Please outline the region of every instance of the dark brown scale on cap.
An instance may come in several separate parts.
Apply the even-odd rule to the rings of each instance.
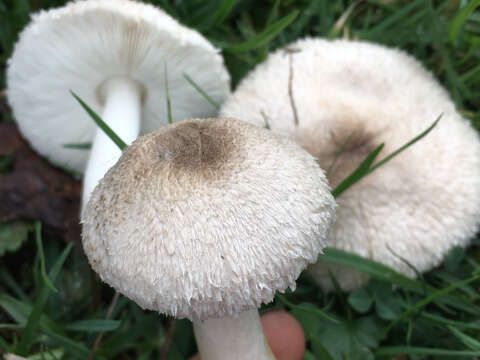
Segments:
[[[175,123],[144,136],[141,141],[135,141],[122,155],[122,167],[128,168],[123,177],[117,180],[117,187],[122,188],[129,188],[134,184],[151,189],[152,193],[160,191],[166,198],[180,200],[198,192],[200,188],[221,188],[235,176],[242,172],[246,165],[244,161],[248,145],[244,135],[245,129],[241,126],[230,125],[230,122],[226,123],[224,119],[208,118],[210,119],[193,119]],[[160,178],[158,182],[152,184],[151,178]]]
[[[242,151],[242,143],[239,141],[238,132],[233,129],[228,129],[214,121],[205,120],[204,122],[198,123],[184,122],[167,132],[155,136],[155,141],[158,145],[158,149],[160,158],[169,161],[169,166],[175,171],[181,172],[192,171],[207,177],[212,175],[212,171],[218,171],[224,169],[231,159],[233,153],[237,154]]]

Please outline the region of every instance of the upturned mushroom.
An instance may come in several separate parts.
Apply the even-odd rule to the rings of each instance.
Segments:
[[[480,145],[478,134],[457,111],[448,94],[421,64],[403,51],[369,43],[343,40],[303,39],[272,54],[243,80],[221,108],[222,116],[241,116],[242,120],[261,126],[267,123],[272,130],[293,139],[317,158],[319,165],[325,169],[331,186],[335,187],[359,165],[365,157],[381,143],[385,145],[377,160],[391,153],[425,130],[442,114],[440,122],[426,137],[340,195],[338,199],[337,219],[328,238],[327,245],[363,256],[385,264],[411,277],[416,276],[406,261],[422,272],[431,269],[441,262],[445,254],[455,246],[466,247],[479,228],[480,214]],[[366,276],[343,267],[328,265],[320,260],[309,272],[326,291],[333,287],[328,272],[332,272],[342,288],[349,290],[356,288],[365,282]]]
[[[69,90],[74,91],[97,112],[101,114],[105,122],[127,143],[131,143],[139,134],[148,133],[166,123],[165,76],[168,76],[173,115],[173,120],[213,115],[212,107],[202,97],[182,76],[187,72],[215,101],[222,102],[229,92],[229,77],[218,50],[197,32],[183,26],[161,10],[150,5],[127,0],[87,0],[72,2],[63,7],[34,14],[31,22],[20,35],[7,69],[7,96],[19,128],[35,150],[52,161],[85,173],[82,201],[85,203],[91,191],[108,168],[114,164],[120,155],[120,150],[94,123],[71,95]],[[90,152],[66,148],[64,144],[87,143],[94,141]]]
[[[192,320],[200,354],[202,360],[221,359],[273,359],[263,335],[257,307],[272,300],[276,291],[284,291],[287,287],[295,288],[295,280],[308,263],[314,262],[321,251],[329,228],[334,219],[335,204],[324,175],[313,157],[292,141],[239,120],[210,118],[189,120],[175,123],[138,139],[127,149],[96,187],[85,209],[83,219],[83,246],[92,267],[104,281],[145,309]]]

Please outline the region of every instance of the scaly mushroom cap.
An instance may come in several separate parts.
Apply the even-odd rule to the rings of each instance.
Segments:
[[[320,166],[326,170],[330,185],[334,187],[354,170],[366,156],[381,143],[386,143],[378,160],[397,149],[426,129],[442,114],[441,121],[430,134],[394,159],[360,181],[338,198],[337,220],[330,233],[327,245],[358,254],[388,265],[409,276],[415,275],[402,258],[407,260],[420,271],[426,271],[439,264],[446,253],[454,246],[466,246],[477,231],[480,217],[480,142],[476,131],[457,112],[447,93],[421,64],[404,52],[369,43],[338,40],[304,39],[277,51],[245,78],[220,110],[223,116],[240,116],[244,120],[262,127],[267,122],[273,131],[287,136],[295,140],[317,158]],[[327,271],[331,271],[344,289],[352,289],[362,284],[366,277],[360,273],[337,266],[328,266],[320,262],[309,269],[317,281],[326,290],[333,288]],[[292,98],[297,112],[298,126],[295,122]],[[289,95],[289,77],[291,82]]]
[[[145,308],[176,316],[197,319],[234,315],[272,300],[275,292],[295,287],[295,280],[308,263],[314,262],[322,248],[330,225],[334,219],[334,201],[323,173],[314,158],[293,142],[265,130],[237,120],[212,118],[181,121],[139,138],[125,151],[116,165],[109,170],[92,194],[83,216],[83,245],[92,267],[110,285]]]
[[[166,65],[174,121],[195,116],[202,117],[214,114],[212,107],[182,76],[186,73],[217,102],[222,102],[229,93],[229,76],[223,64],[223,59],[216,49],[196,31],[186,28],[161,10],[150,5],[127,0],[88,0],[69,3],[64,7],[34,14],[31,22],[20,35],[7,70],[7,95],[15,117],[22,132],[38,152],[55,162],[83,171],[88,157],[88,151],[64,148],[64,144],[91,142],[96,125],[70,94],[69,90],[74,91],[97,112],[101,113],[103,103],[102,86],[110,79],[118,77],[130,78],[143,88],[143,100],[141,133],[147,133],[167,123],[164,74]]]

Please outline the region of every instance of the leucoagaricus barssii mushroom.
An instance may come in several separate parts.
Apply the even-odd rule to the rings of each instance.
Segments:
[[[425,130],[442,114],[440,122],[427,136],[363,179],[338,197],[337,219],[328,238],[327,245],[363,256],[385,264],[409,276],[416,276],[407,261],[421,272],[431,269],[441,262],[445,254],[455,246],[467,246],[478,229],[480,218],[480,146],[478,134],[457,111],[447,92],[421,64],[403,51],[365,42],[342,40],[330,41],[310,38],[298,41],[273,53],[243,80],[221,108],[221,116],[239,117],[247,122],[262,126],[267,122],[271,129],[294,140],[316,157],[320,166],[326,170],[330,184],[334,188],[358,166],[367,155],[381,143],[385,144],[378,161],[399,148]],[[309,268],[310,273],[325,290],[333,289],[329,272],[333,273],[342,288],[349,290],[356,288],[365,282],[367,276],[340,266],[328,265],[321,261]]]
[[[141,134],[150,132],[167,122],[165,79],[167,74],[174,120],[213,115],[212,107],[183,77],[185,72],[216,101],[222,102],[229,92],[229,77],[218,50],[197,32],[183,26],[161,10],[150,5],[128,0],[88,0],[72,2],[63,7],[33,14],[31,22],[21,33],[7,68],[7,96],[19,128],[35,150],[52,161],[85,173],[82,203],[86,202],[90,193],[109,167],[113,165],[120,155],[120,150],[94,123],[68,91],[73,91],[102,116],[103,120],[128,144]],[[90,152],[65,148],[65,144],[86,143],[94,141]]]
[[[202,360],[221,359],[273,359],[272,355],[263,337],[257,307],[272,300],[276,292],[295,287],[296,278],[305,267],[316,260],[323,247],[328,230],[334,219],[335,204],[324,175],[313,157],[292,141],[239,120],[210,118],[181,121],[141,137],[125,150],[117,164],[112,167],[94,190],[83,214],[83,246],[92,267],[104,281],[145,309],[192,320],[200,354]]]

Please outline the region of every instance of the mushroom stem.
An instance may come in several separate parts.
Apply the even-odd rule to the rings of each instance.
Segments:
[[[202,360],[226,360],[224,359],[239,360],[249,359],[256,360],[275,360],[264,336],[258,312],[256,309],[246,311],[237,316],[219,318],[193,322],[195,335],[197,342],[199,353]]]
[[[123,77],[118,77],[107,80],[101,87],[99,93],[101,102],[104,104],[102,118],[105,123],[128,145],[138,137],[140,129],[141,111],[141,97],[142,89],[140,84],[133,80]],[[105,174],[110,167],[114,165],[121,155],[121,151],[118,147],[101,129],[97,127],[92,146],[84,177],[82,196],[82,209],[86,204],[91,193],[99,181]]]

